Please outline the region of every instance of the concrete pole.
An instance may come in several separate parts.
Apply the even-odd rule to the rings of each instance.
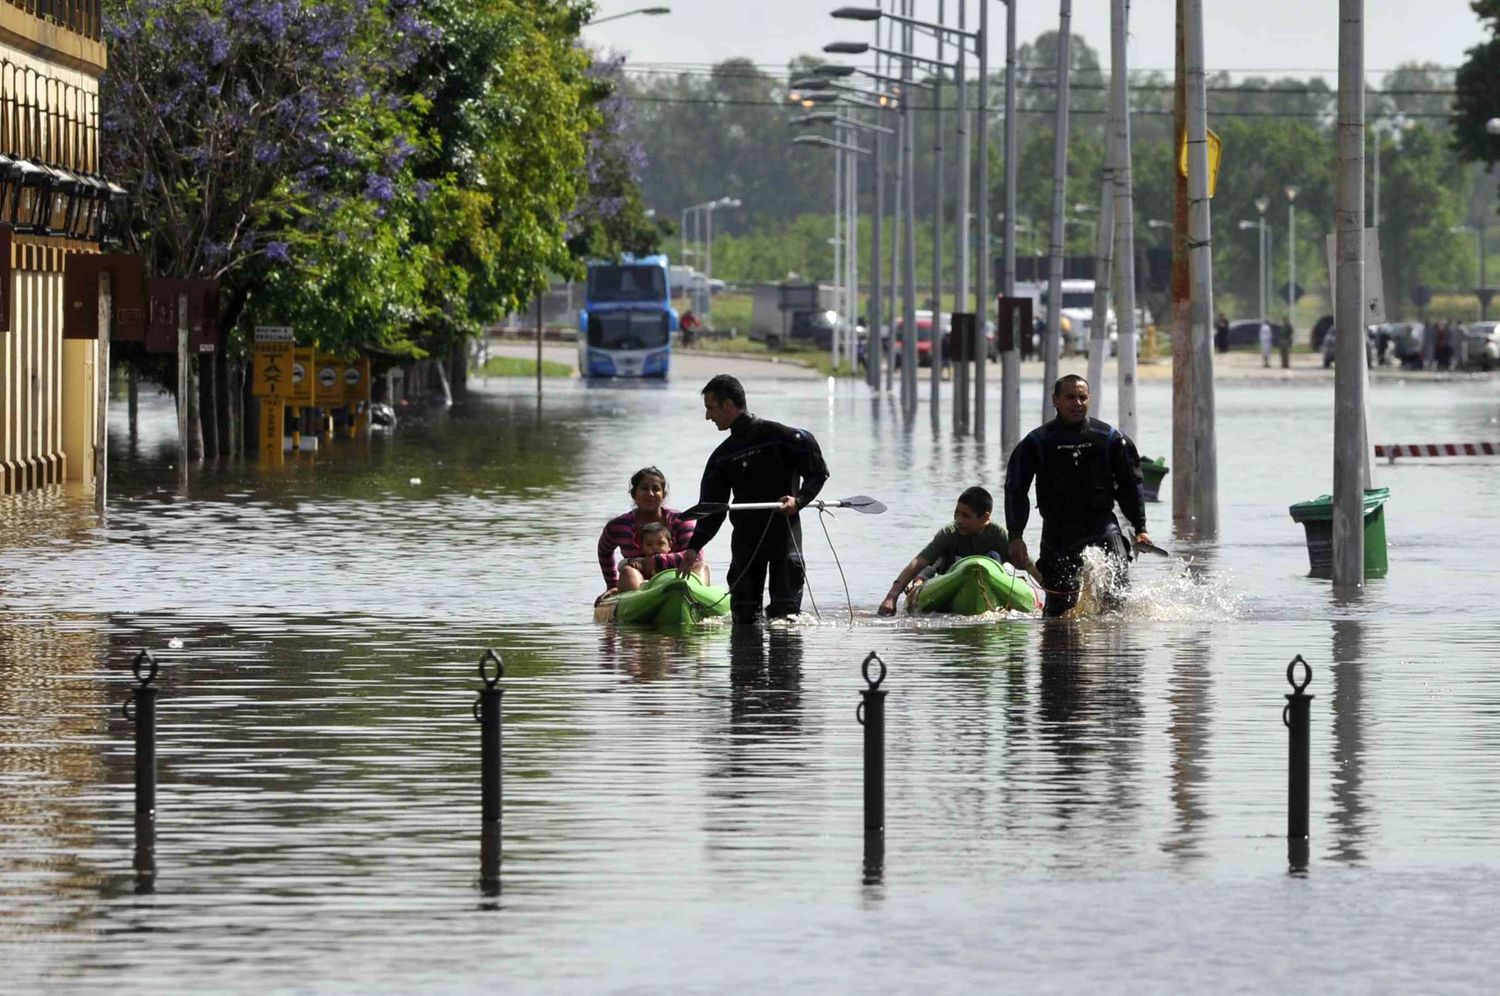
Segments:
[[[1137,441],[1138,427],[1136,388],[1137,384],[1137,363],[1135,333],[1135,291],[1132,153],[1127,66],[1129,11],[1127,0],[1113,0],[1112,31],[1113,120],[1115,140],[1113,224],[1115,229],[1114,275],[1118,339],[1118,428],[1133,441]],[[1095,322],[1101,321],[1097,310]]]
[[[1105,158],[1102,173],[1100,209],[1096,233],[1093,306],[1087,360],[1087,377],[1092,395],[1099,396],[1102,389],[1104,364],[1108,351],[1108,331],[1107,322],[1113,266],[1115,193],[1114,166],[1117,155],[1117,135],[1113,119],[1115,109],[1113,97],[1107,114],[1106,127]]]
[[[955,123],[958,152],[957,202],[956,207],[957,220],[955,246],[956,276],[955,310],[968,308],[970,285],[970,224],[971,152],[966,73],[967,41],[961,40],[957,47],[956,70],[956,110]],[[956,365],[953,395],[955,432],[962,433],[971,431],[967,385],[959,382]],[[966,0],[958,0],[958,30],[966,30]]]
[[[932,180],[933,186],[932,219],[932,309],[929,413],[935,427],[941,422],[940,386],[946,362],[942,349],[942,237],[943,181],[942,74],[939,67],[933,74],[933,160]],[[938,32],[936,38],[936,61],[941,64],[944,54],[944,32]],[[937,24],[944,23],[944,0],[937,0]]]
[[[1364,585],[1363,492],[1368,456],[1363,440],[1364,386],[1365,380],[1363,190],[1365,128],[1364,115],[1363,0],[1339,0],[1339,68],[1336,205],[1336,258],[1337,280],[1335,307],[1336,348],[1334,441],[1333,582],[1336,587],[1356,588]]]
[[[1174,523],[1180,531],[1193,529],[1193,496],[1197,490],[1197,453],[1194,443],[1192,406],[1194,381],[1192,361],[1190,283],[1189,277],[1188,180],[1181,169],[1173,169],[1174,181],[1173,243],[1174,249],[1171,291],[1171,335],[1173,370],[1172,418],[1172,486]],[[1174,149],[1185,149],[1187,133],[1187,83],[1186,42],[1187,0],[1176,0],[1176,24],[1174,90]]]
[[[712,218],[715,204],[709,203],[703,213],[703,246],[704,270],[702,280],[703,290],[701,321],[706,325],[711,317],[712,299],[711,277],[712,271]]]
[[[834,287],[834,307],[836,314],[841,316],[848,313],[845,299],[843,262],[841,253],[844,243],[844,229],[842,208],[845,188],[843,168],[847,153],[841,149],[835,149],[834,204],[834,232],[832,242],[832,280]],[[837,369],[839,358],[839,338],[836,324],[830,339],[830,360],[833,368]],[[835,127],[835,134],[841,138],[844,134],[843,128]]]
[[[891,242],[889,304],[889,322],[894,332],[898,310],[897,299],[897,289],[900,284],[900,268],[901,248],[904,238],[902,231],[902,218],[904,178],[903,139],[905,129],[904,114],[896,114],[895,119],[896,136],[892,144],[896,165],[893,187],[891,222],[892,235]],[[885,374],[885,388],[888,392],[894,389],[894,373],[896,366],[896,351],[893,334],[892,347],[888,356]]]
[[[1296,188],[1288,186],[1287,190],[1288,202],[1288,274],[1287,297],[1287,318],[1290,328],[1290,334],[1295,338],[1296,264],[1296,251],[1295,204]]]
[[[1381,135],[1379,127],[1374,129],[1373,140],[1374,163],[1373,178],[1372,203],[1372,218],[1371,227],[1379,231],[1381,214],[1380,205],[1381,171]]]
[[[1196,490],[1190,498],[1193,529],[1201,539],[1218,536],[1217,470],[1213,368],[1213,318],[1211,228],[1206,111],[1206,78],[1203,31],[1203,0],[1188,0],[1186,26],[1187,128],[1190,245],[1189,270],[1191,289],[1191,340],[1193,375],[1192,429],[1197,473]]]
[[[884,200],[884,145],[882,132],[876,131],[874,135],[873,159],[874,163],[874,197],[872,209],[872,232],[870,266],[870,288],[868,312],[869,335],[866,356],[866,382],[872,389],[879,391],[881,387],[883,344],[880,331],[882,322],[882,251]]]
[[[1016,128],[1016,8],[1018,0],[1007,0],[1005,84],[1005,115],[1003,147],[1004,161],[1004,280],[1003,293],[1008,297],[1014,297],[1016,272],[1016,223],[1018,174]],[[1003,464],[1019,441],[1020,415],[1019,385],[1020,381],[1019,336],[1032,334],[1029,328],[1020,330],[1010,349],[1002,354],[1001,451],[1000,458]],[[982,28],[981,33],[987,38],[987,31]],[[983,52],[986,43],[982,42],[980,47]],[[988,251],[984,255],[987,266]]]
[[[1065,212],[1070,74],[1070,54],[1071,0],[1060,0],[1059,27],[1057,47],[1057,65],[1053,192],[1046,341],[1043,346],[1044,362],[1041,421],[1047,422],[1053,414],[1050,399],[1051,387],[1059,375],[1062,295],[1061,285],[1064,273],[1065,241]]]
[[[985,331],[989,311],[992,256],[990,241],[991,213],[989,203],[989,75],[988,70],[989,0],[980,0],[980,14],[976,40],[979,76],[976,118],[978,133],[978,158],[979,162],[977,204],[979,219],[979,245],[975,283],[976,346],[974,358],[974,394],[972,431],[975,440],[984,440],[986,430],[986,379],[988,355]]]
[[[846,262],[850,303],[844,345],[844,358],[852,372],[855,366],[857,355],[857,340],[856,323],[860,313],[858,261],[859,242],[858,233],[859,212],[858,207],[858,152],[849,152],[847,178],[848,186],[848,243],[846,249]],[[852,127],[849,131],[851,144],[855,140],[857,133]]]
[[[1258,254],[1259,276],[1258,298],[1259,314],[1263,322],[1268,320],[1267,301],[1266,257],[1267,255],[1266,224],[1263,211],[1258,220]]]
[[[96,327],[98,331],[95,391],[94,460],[93,468],[95,511],[101,516],[105,513],[107,498],[107,473],[108,417],[113,277],[108,272],[100,274],[99,298]]]
[[[903,32],[902,113],[905,124],[902,137],[903,171],[903,227],[904,249],[902,262],[904,335],[902,367],[903,411],[908,418],[915,416],[917,404],[917,360],[914,175],[913,133],[910,96],[912,91],[913,63],[910,57],[914,41],[912,28],[908,25]],[[904,0],[903,11],[908,17],[911,13],[911,0]]]

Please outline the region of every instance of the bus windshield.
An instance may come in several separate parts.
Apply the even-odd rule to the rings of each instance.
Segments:
[[[588,296],[592,302],[664,302],[666,298],[665,273],[661,266],[633,264],[603,264],[588,267]]]
[[[1062,307],[1066,309],[1091,309],[1093,305],[1093,291],[1077,291],[1069,292],[1065,291],[1062,295]]]
[[[669,337],[667,316],[661,312],[625,311],[609,312],[590,313],[588,317],[588,344],[592,347],[610,350],[636,350],[660,348],[668,344]]]

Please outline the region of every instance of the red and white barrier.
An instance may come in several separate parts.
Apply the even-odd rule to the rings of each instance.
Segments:
[[[1491,456],[1500,455],[1500,443],[1479,442],[1473,443],[1423,444],[1387,444],[1375,446],[1375,456],[1385,457],[1392,461],[1399,457]]]

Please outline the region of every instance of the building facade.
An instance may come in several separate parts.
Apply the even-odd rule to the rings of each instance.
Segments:
[[[95,484],[96,451],[103,447],[108,363],[108,333],[91,338],[64,338],[64,273],[70,256],[97,253],[111,193],[124,194],[99,176],[99,81],[107,66],[99,0],[0,0],[0,299],[0,433],[0,495],[71,482],[88,489]]]

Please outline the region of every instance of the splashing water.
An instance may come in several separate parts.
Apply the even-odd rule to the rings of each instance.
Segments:
[[[1128,615],[1131,619],[1158,621],[1176,621],[1238,618],[1242,613],[1244,595],[1234,588],[1231,577],[1226,574],[1209,574],[1180,559],[1174,560],[1166,571],[1134,569],[1134,579],[1102,549],[1090,547],[1083,551],[1082,588],[1078,604],[1070,614],[1073,619],[1107,615]]]

